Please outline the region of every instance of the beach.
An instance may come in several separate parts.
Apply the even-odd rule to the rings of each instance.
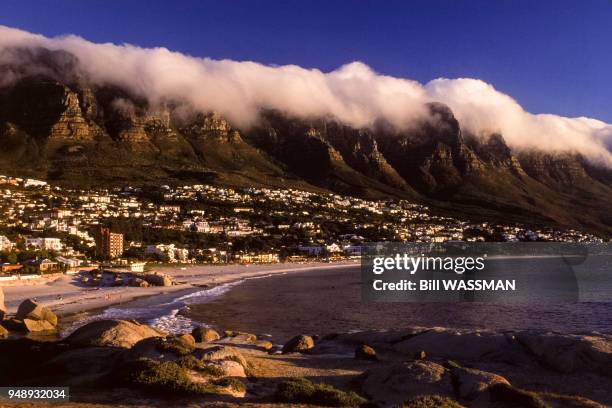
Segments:
[[[222,265],[206,265],[152,268],[152,272],[161,272],[169,275],[179,284],[164,287],[158,286],[153,286],[145,288],[135,287],[92,287],[83,285],[79,280],[77,275],[64,275],[52,281],[39,284],[28,283],[21,285],[8,285],[2,287],[5,295],[5,301],[8,313],[15,313],[20,303],[27,298],[35,299],[43,305],[50,308],[60,317],[96,310],[133,301],[139,298],[173,293],[188,292],[204,287],[210,287],[250,278],[301,272],[318,269],[334,269],[359,264],[353,261],[333,263],[273,264],[245,265],[238,264]]]

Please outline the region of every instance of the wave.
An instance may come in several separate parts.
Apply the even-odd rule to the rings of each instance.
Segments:
[[[144,299],[144,306],[139,306],[129,305],[133,302],[123,305],[110,307],[106,309],[100,314],[80,320],[67,329],[63,334],[68,335],[80,327],[92,321],[112,319],[129,320],[135,320],[149,325],[170,334],[190,332],[196,326],[209,326],[204,323],[196,323],[181,313],[188,309],[190,304],[200,304],[209,302],[223,295],[235,286],[244,282],[244,280],[238,280],[176,297],[166,302],[155,304],[151,298]]]

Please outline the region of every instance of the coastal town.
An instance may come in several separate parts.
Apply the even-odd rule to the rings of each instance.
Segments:
[[[579,231],[485,223],[474,223],[432,214],[428,207],[401,200],[372,201],[329,193],[261,188],[232,188],[204,185],[78,189],[60,187],[38,180],[0,176],[0,262],[2,275],[58,273],[96,264],[115,265],[133,265],[136,270],[144,263],[201,264],[302,262],[310,260],[328,261],[359,257],[363,242],[536,241],[599,242],[601,238]]]

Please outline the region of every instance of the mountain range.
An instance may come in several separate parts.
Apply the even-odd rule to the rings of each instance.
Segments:
[[[242,128],[213,112],[199,112],[170,101],[152,107],[148,101],[114,85],[92,84],[78,75],[76,57],[64,51],[17,49],[11,51],[22,53],[20,66],[0,65],[0,77],[16,76],[0,88],[0,173],[45,179],[62,185],[85,186],[138,184],[212,183],[231,186],[265,186],[335,192],[376,199],[401,198],[427,204],[440,213],[473,219],[575,227],[608,236],[612,236],[612,170],[591,163],[578,153],[553,153],[537,150],[512,150],[501,134],[475,135],[465,131],[449,107],[440,103],[427,104],[428,115],[408,129],[401,130],[381,121],[367,128],[354,128],[329,117],[301,119],[275,110],[262,110],[256,124]]]

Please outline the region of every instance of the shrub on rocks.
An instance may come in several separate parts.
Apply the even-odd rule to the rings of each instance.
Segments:
[[[212,381],[212,384],[222,387],[230,388],[238,392],[242,393],[246,392],[246,386],[239,380],[235,378],[225,377],[227,378],[222,378],[215,380]]]
[[[215,341],[220,339],[220,335],[214,330],[210,328],[202,327],[197,327],[193,329],[191,334],[194,338],[196,342],[201,343],[206,343]]]
[[[366,399],[353,392],[347,392],[337,389],[330,385],[324,384],[316,384],[308,380],[301,378],[292,378],[279,384],[275,393],[276,399],[281,402],[292,403],[300,403],[336,407],[358,407],[367,404]]]
[[[162,363],[147,359],[141,359],[129,363],[123,366],[122,371],[126,380],[131,384],[149,389],[154,392],[158,392],[164,394],[168,394],[176,392],[194,394],[217,394],[216,388],[210,385],[192,382],[185,368],[174,362],[162,362]]]
[[[376,361],[377,359],[377,355],[375,350],[371,347],[365,344],[364,344],[357,346],[355,350],[355,358],[365,360]]]
[[[149,359],[140,359],[124,364],[120,369],[122,380],[134,385],[148,390],[151,392],[173,397],[179,394],[206,395],[232,395],[238,397],[243,397],[247,389],[239,380],[230,378],[214,378],[204,382],[192,380],[192,375],[187,368],[183,367],[178,362],[160,362]]]
[[[177,355],[186,355],[190,354],[194,351],[195,347],[195,339],[189,334],[178,335],[169,337],[164,341],[159,342],[157,346],[159,351],[164,352],[169,352],[173,353]]]
[[[8,330],[2,326],[0,324],[0,339],[9,337],[8,336]]]
[[[216,365],[204,362],[191,355],[183,356],[177,363],[184,368],[201,372],[209,375],[215,377],[220,377],[225,375],[225,371],[220,367]]]
[[[205,349],[200,349],[196,350],[195,356],[203,360],[214,361],[230,360],[235,361],[241,364],[244,368],[248,368],[248,363],[242,354],[236,349],[232,347],[226,346],[216,346]]]
[[[284,346],[282,351],[284,355],[286,353],[297,352],[306,352],[314,348],[315,344],[314,340],[311,336],[303,335],[298,335],[289,340]]]

